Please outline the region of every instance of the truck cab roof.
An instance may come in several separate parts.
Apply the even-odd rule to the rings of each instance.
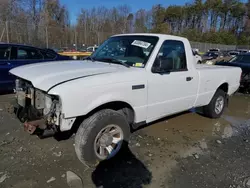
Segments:
[[[178,36],[172,35],[163,34],[149,33],[130,33],[128,34],[120,34],[112,36],[112,37],[121,36],[131,36],[129,35],[134,36],[154,36],[159,38],[160,39],[166,39],[181,40],[187,40],[186,38]]]

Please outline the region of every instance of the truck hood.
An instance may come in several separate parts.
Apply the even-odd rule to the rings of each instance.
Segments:
[[[128,69],[120,65],[111,64],[98,62],[84,61],[54,61],[52,62],[42,63],[38,63],[29,65],[21,66],[10,70],[10,73],[16,76],[31,82],[35,88],[40,89],[44,91],[48,91],[52,87],[71,80],[78,79],[90,76],[93,76],[101,74],[105,74],[121,70]]]

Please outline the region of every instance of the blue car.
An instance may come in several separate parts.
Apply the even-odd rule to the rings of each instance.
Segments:
[[[48,49],[42,49],[24,45],[12,44],[5,44],[1,43],[0,46],[0,92],[10,91],[13,90],[15,79],[15,77],[9,74],[9,70],[16,67],[29,64],[48,61],[66,60],[70,60],[71,58],[66,56],[62,56],[58,54],[52,50]]]

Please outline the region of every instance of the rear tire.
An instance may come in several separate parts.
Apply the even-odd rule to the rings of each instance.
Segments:
[[[78,158],[81,162],[90,166],[96,165],[100,161],[109,159],[115,156],[119,151],[124,143],[124,141],[128,141],[130,133],[130,129],[129,125],[124,116],[120,113],[116,111],[108,109],[106,109],[98,112],[83,121],[80,126],[76,134],[75,139],[75,148],[76,154]]]
[[[215,119],[221,117],[222,113],[223,113],[226,106],[227,105],[226,94],[223,90],[219,89],[218,89],[214,95],[212,99],[208,105],[203,107],[203,112],[205,116],[211,118]]]

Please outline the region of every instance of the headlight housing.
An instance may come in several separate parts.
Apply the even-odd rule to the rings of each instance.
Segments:
[[[51,111],[52,103],[53,105],[52,97],[48,95],[45,95],[44,105],[43,114],[46,115]]]

